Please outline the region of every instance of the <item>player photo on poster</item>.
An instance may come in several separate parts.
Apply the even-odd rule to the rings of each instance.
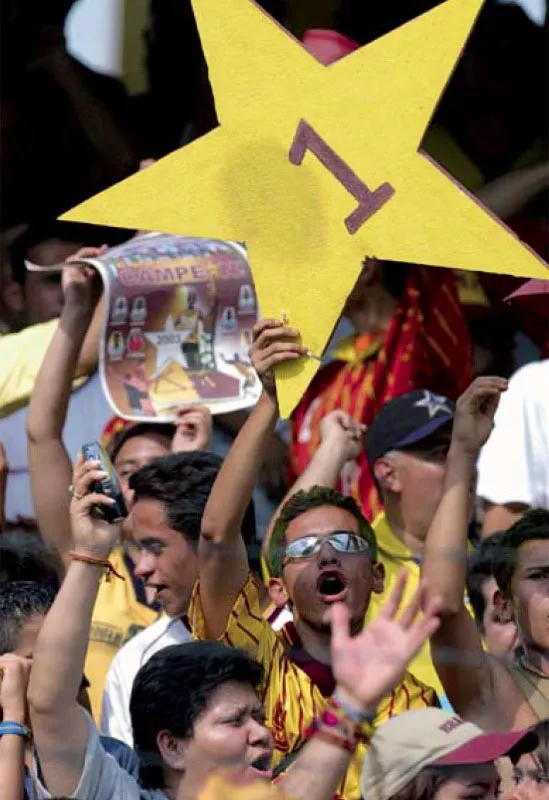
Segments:
[[[204,404],[214,414],[238,410],[255,404],[260,392],[260,383],[248,357],[253,328],[259,317],[256,294],[244,246],[232,242],[159,234],[146,234],[110,250],[103,257],[85,260],[101,273],[105,287],[105,314],[100,360],[101,377],[106,395],[116,414],[128,419],[173,420],[178,408],[186,404]],[[39,265],[27,264],[28,269],[40,269]]]

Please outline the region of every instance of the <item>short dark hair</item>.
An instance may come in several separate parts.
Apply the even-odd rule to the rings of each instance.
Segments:
[[[495,576],[495,562],[501,558],[501,539],[503,532],[491,534],[488,538],[482,540],[478,546],[472,553],[469,559],[467,579],[467,594],[475,616],[476,623],[480,630],[484,631],[483,622],[486,606],[486,602],[482,589],[487,580]]]
[[[291,497],[283,506],[274,525],[267,553],[267,564],[271,576],[280,577],[282,570],[283,553],[287,528],[293,520],[310,510],[324,506],[330,506],[344,509],[354,516],[359,524],[359,532],[369,543],[372,560],[377,560],[377,543],[374,531],[363,515],[355,500],[351,497],[343,495],[334,489],[317,485],[307,490],[301,490]]]
[[[26,531],[18,530],[4,533],[0,536],[0,584],[18,581],[31,581],[50,588],[56,592],[60,585],[59,576],[63,570],[58,556],[48,549],[39,535]]]
[[[549,510],[543,509],[530,509],[516,522],[507,530],[502,533],[500,541],[500,556],[494,566],[494,576],[501,592],[507,597],[511,597],[511,584],[517,560],[517,554],[520,547],[528,541],[549,539]]]
[[[154,435],[164,437],[171,441],[176,431],[175,424],[169,423],[139,422],[134,424],[128,425],[115,435],[106,448],[110,458],[114,462],[125,443],[134,438],[140,436]]]
[[[150,464],[143,467],[131,476],[129,486],[135,493],[134,501],[150,499],[160,502],[164,507],[167,519],[170,525],[192,542],[198,542],[201,530],[201,521],[207,501],[223,460],[217,454],[201,451],[174,454],[156,459]],[[247,510],[242,526],[242,535],[247,545],[255,541],[256,535],[254,506],[252,501]]]
[[[31,581],[17,581],[8,583],[0,584],[0,655],[11,652],[17,648],[19,637],[23,628],[29,619],[36,615],[46,615],[54,602],[55,594],[54,590]]]
[[[25,284],[27,271],[25,265],[25,260],[29,260],[29,252],[35,247],[47,241],[56,239],[77,245],[95,246],[99,247],[103,244],[109,244],[113,246],[127,240],[131,236],[131,232],[82,223],[45,219],[35,221],[13,241],[9,249],[9,258],[13,280],[21,285]]]
[[[164,788],[163,766],[156,741],[159,731],[168,730],[176,737],[184,739],[192,737],[195,722],[207,707],[215,690],[228,682],[248,684],[254,689],[258,689],[263,677],[263,668],[243,651],[212,641],[201,641],[169,646],[156,653],[138,672],[133,685],[130,701],[130,710],[135,748],[140,762],[140,782],[143,787],[153,789]]]

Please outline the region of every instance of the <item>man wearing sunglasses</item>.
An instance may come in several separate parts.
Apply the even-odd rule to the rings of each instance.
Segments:
[[[309,465],[290,492],[290,496],[300,489],[307,490],[316,485],[335,487],[341,476],[351,476],[351,485],[357,459],[364,450],[379,494],[384,504],[384,511],[377,516],[372,525],[377,541],[377,559],[383,566],[385,575],[383,593],[372,593],[366,617],[367,624],[377,615],[384,599],[390,592],[402,570],[408,572],[407,602],[418,587],[420,578],[420,562],[424,541],[442,492],[455,409],[454,402],[421,388],[404,394],[386,404],[374,418],[365,438],[365,447],[360,440],[356,445],[348,441],[356,423],[342,411],[333,411],[321,422],[321,443]],[[421,681],[436,689],[443,704],[445,693],[432,663],[428,643],[410,665],[410,672]],[[263,554],[270,569],[270,542],[275,526],[268,531],[263,543]]]
[[[249,573],[246,551],[240,533],[242,519],[278,417],[278,407],[272,369],[275,364],[294,361],[306,354],[298,333],[275,320],[264,320],[255,328],[251,358],[265,388],[261,398],[236,439],[219,472],[204,512],[198,550],[199,578],[189,610],[189,618],[195,637],[217,639],[246,650],[262,664],[266,676],[261,693],[274,743],[274,767],[282,770],[305,743],[307,728],[318,713],[322,713],[334,686],[330,654],[332,606],[343,601],[348,609],[351,633],[356,636],[364,627],[364,617],[372,594],[383,590],[383,568],[378,562],[375,535],[353,499],[321,485],[293,495],[283,508],[273,528],[269,549],[270,595],[278,607],[290,602],[295,619],[276,634],[262,617],[256,583]],[[437,703],[434,692],[407,673],[399,685],[378,706],[375,717],[376,726],[397,713]],[[336,797],[351,800],[360,798],[360,765],[366,749],[363,741],[358,748]]]

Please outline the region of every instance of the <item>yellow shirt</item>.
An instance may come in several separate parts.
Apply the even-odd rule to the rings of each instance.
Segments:
[[[34,325],[26,328],[19,332],[0,335],[0,418],[7,416],[27,402],[34,387],[36,378],[58,324],[58,320],[54,319],[45,323]],[[81,381],[75,385],[81,385]]]
[[[383,564],[385,571],[385,579],[384,590],[381,595],[372,595],[365,620],[366,624],[376,616],[393,589],[398,576],[405,567],[408,571],[409,577],[403,601],[404,607],[408,605],[418,588],[420,580],[420,562],[391,530],[384,512],[381,512],[372,524],[378,544],[378,559]],[[445,701],[445,693],[437,673],[432,663],[429,644],[427,642],[409,666],[410,672],[419,680],[433,687],[444,707]]]
[[[117,548],[112,554],[110,560],[114,568],[123,576],[125,580],[112,576],[108,582],[105,578],[101,582],[93,612],[91,630],[85,666],[85,674],[91,685],[88,691],[95,723],[99,726],[100,722],[103,690],[108,670],[114,657],[123,644],[144,628],[156,621],[160,614],[148,607],[137,596],[131,572],[127,565],[122,548]]]
[[[207,782],[199,796],[198,800],[289,800],[280,788],[264,780],[250,780],[239,777],[214,774]]]
[[[287,648],[284,642],[284,631],[276,634],[262,615],[259,597],[254,580],[251,575],[234,604],[226,630],[221,639],[227,645],[244,649],[264,667],[264,681],[260,688],[260,694],[266,713],[266,722],[272,732],[274,743],[273,767],[275,767],[305,742],[305,731],[315,717],[319,716],[326,706],[326,699],[308,675],[287,657]],[[404,679],[379,705],[375,722],[377,727],[391,717],[410,709],[427,707],[436,704],[435,692],[407,673]],[[360,773],[366,745],[360,744],[354,756],[346,776],[334,797],[346,800],[360,800]],[[206,639],[205,629],[197,583],[194,590],[189,612],[190,625],[196,639]]]

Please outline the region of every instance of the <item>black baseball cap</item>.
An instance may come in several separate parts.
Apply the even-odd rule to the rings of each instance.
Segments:
[[[371,470],[376,461],[391,450],[405,449],[426,439],[443,427],[454,422],[455,404],[447,398],[425,389],[417,389],[397,397],[386,404],[374,418],[367,432],[365,444],[366,453]]]

